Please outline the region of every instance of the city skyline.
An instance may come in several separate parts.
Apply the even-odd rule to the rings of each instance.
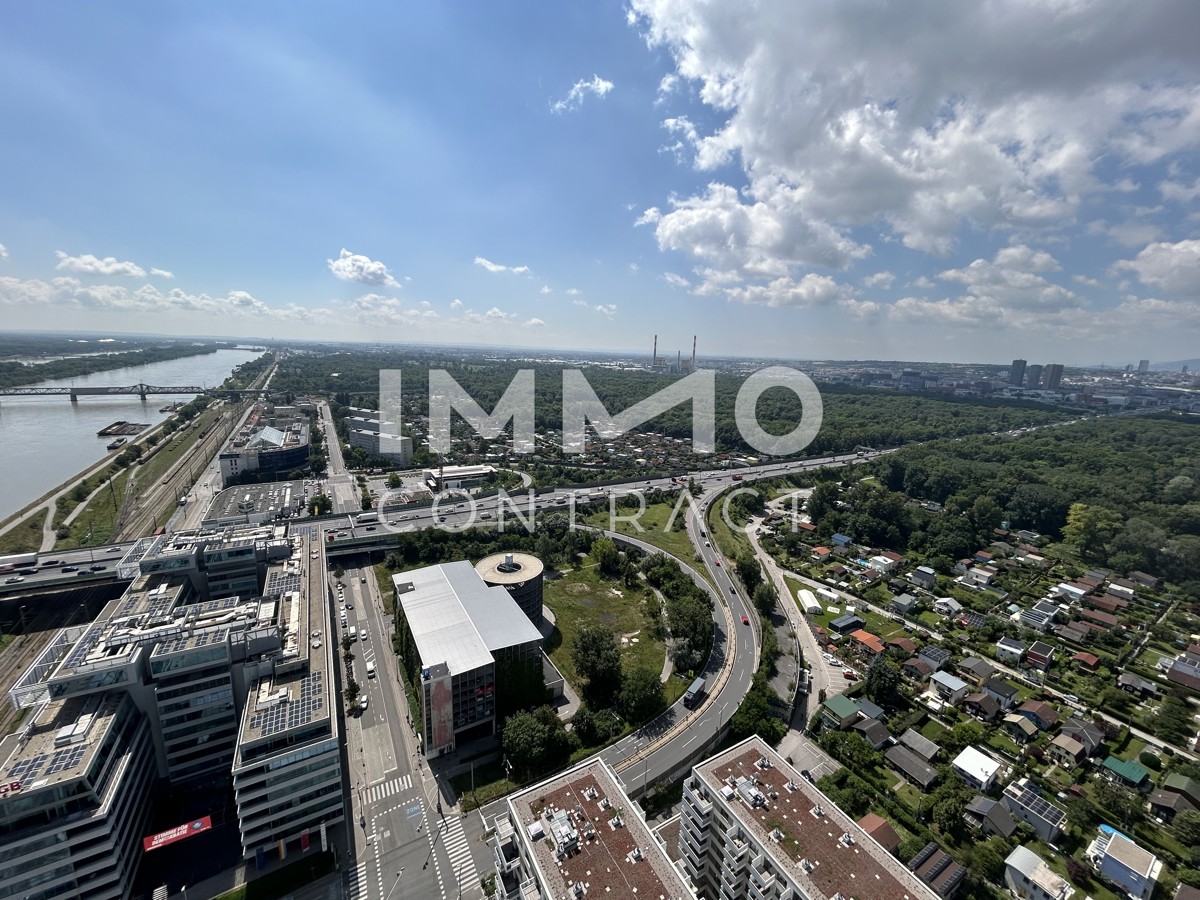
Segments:
[[[749,18],[734,3],[682,4],[636,0],[627,9],[508,7],[502,11],[362,7],[357,20],[329,23],[326,9],[310,5],[244,10],[145,9],[119,16],[78,4],[69,18],[25,8],[0,40],[1,112],[10,126],[0,162],[14,176],[0,208],[0,302],[10,329],[81,329],[288,339],[637,350],[654,334],[670,355],[698,334],[701,355],[1006,363],[1016,356],[1084,365],[1192,358],[1200,323],[1200,242],[1192,209],[1200,190],[1200,58],[1189,40],[1200,11],[1181,3],[1130,12],[1117,0],[1084,8],[1007,6],[981,10],[937,2],[861,15],[836,4],[769,4]]]

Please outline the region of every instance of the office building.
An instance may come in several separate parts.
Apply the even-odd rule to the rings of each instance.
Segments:
[[[505,674],[521,666],[536,666],[541,673],[541,634],[504,587],[489,586],[467,560],[400,573],[392,577],[400,621],[396,630],[400,638],[402,661],[418,691],[422,707],[424,752],[428,758],[450,752],[462,741],[495,733],[497,700],[506,691]]]
[[[1048,390],[1059,390],[1061,386],[1061,382],[1063,374],[1063,365],[1059,364],[1050,364],[1044,367],[1043,382],[1043,387]]]
[[[541,630],[543,625],[543,592],[544,566],[538,558],[530,554],[513,552],[489,556],[476,563],[475,570],[488,586],[499,586],[505,589],[535,627]]]
[[[225,529],[140,540],[117,567],[133,580],[124,594],[107,605],[93,623],[61,629],[9,692],[15,705],[36,710],[19,732],[0,742],[0,772],[20,785],[21,803],[0,805],[0,831],[7,845],[41,853],[8,869],[23,897],[127,897],[152,803],[151,788],[158,778],[185,785],[233,782],[244,857],[284,853],[286,845],[343,820],[337,700],[331,677],[335,642],[322,637],[326,614],[323,570],[310,566],[311,550],[307,536],[288,537],[285,525]]]
[[[1024,386],[1030,389],[1036,389],[1041,386],[1043,371],[1043,366],[1039,364],[1028,365],[1026,370]]]
[[[595,759],[509,797],[506,812],[495,818],[491,844],[494,852],[499,897],[523,900],[581,900],[585,897],[606,898],[642,898],[649,900],[683,900],[696,896],[641,817],[640,807],[630,801],[617,777],[603,760]]]
[[[711,900],[776,900],[780,898],[827,900],[837,897],[864,900],[931,900],[939,896],[757,736],[753,736],[694,767],[684,782],[679,835],[680,865],[698,894]]]
[[[431,492],[436,493],[445,490],[467,490],[484,485],[495,477],[496,471],[491,465],[467,465],[465,466],[443,466],[436,469],[423,470],[422,479]]]
[[[223,486],[228,487],[246,473],[277,473],[302,468],[309,462],[309,420],[307,416],[291,409],[278,409],[258,404],[220,452],[218,458]]]
[[[1139,375],[1143,375],[1148,374],[1149,370],[1149,366],[1150,362],[1146,358],[1139,361],[1137,372]]]
[[[383,458],[400,466],[404,467],[411,464],[413,447],[411,438],[370,429],[347,428],[348,440],[351,447],[360,448],[370,455]]]
[[[1014,359],[1010,365],[1008,384],[1015,386],[1021,386],[1023,383],[1027,361],[1023,359]]]

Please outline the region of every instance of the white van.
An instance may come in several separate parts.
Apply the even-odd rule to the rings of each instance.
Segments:
[[[368,678],[374,678],[376,674],[374,661],[368,661],[366,664],[366,673]]]
[[[349,632],[351,642],[357,641],[357,629],[355,626],[351,626]]]

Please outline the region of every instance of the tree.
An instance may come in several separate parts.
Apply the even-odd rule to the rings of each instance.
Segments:
[[[1193,848],[1200,844],[1200,812],[1192,810],[1185,810],[1176,814],[1172,823],[1175,836],[1179,842],[1185,847]]]
[[[778,600],[778,591],[772,583],[765,581],[754,588],[752,597],[755,608],[765,616],[772,616]]]
[[[530,712],[524,711],[516,713],[508,718],[503,729],[501,743],[505,757],[519,776],[523,779],[542,775],[564,763],[569,755],[571,747],[570,736],[554,711],[547,705]]]
[[[839,483],[832,481],[823,481],[814,486],[806,505],[806,509],[811,520],[815,523],[821,523],[827,515],[835,511],[840,492]]]
[[[1083,556],[1098,556],[1121,523],[1120,517],[1114,512],[1106,508],[1077,502],[1070,506],[1067,517],[1067,523],[1062,530],[1064,538],[1075,545]]]
[[[323,493],[318,493],[311,498],[309,503],[308,510],[311,515],[325,515],[332,512],[332,501],[330,497]]]
[[[753,592],[762,580],[761,568],[754,554],[748,550],[744,550],[735,558],[735,567],[738,576],[747,590]]]
[[[592,709],[610,708],[621,687],[622,675],[620,654],[614,632],[598,624],[586,626],[576,634],[571,647],[571,657],[576,670],[586,681],[582,691]]]
[[[625,716],[632,724],[648,721],[664,709],[666,705],[663,685],[657,672],[645,666],[640,666],[624,675],[619,697],[619,705]]]
[[[593,746],[597,741],[596,719],[586,704],[581,704],[572,718],[571,723],[572,732],[583,746]]]
[[[894,700],[901,681],[901,674],[899,666],[885,654],[881,653],[875,657],[867,671],[864,687],[864,692],[869,699],[882,706],[890,705]]]
[[[1195,730],[1191,717],[1192,713],[1188,703],[1173,693],[1163,701],[1153,722],[1153,730],[1156,736],[1173,744],[1186,745]]]
[[[1095,802],[1117,818],[1124,827],[1131,827],[1141,821],[1143,817],[1142,801],[1140,795],[1121,785],[1105,781],[1101,781],[1096,784],[1092,795]]]
[[[594,541],[591,548],[591,555],[602,574],[611,577],[621,575],[621,556],[614,541],[606,536]]]
[[[402,478],[398,473],[392,472],[387,479],[387,487],[392,490],[398,490],[402,485]]]

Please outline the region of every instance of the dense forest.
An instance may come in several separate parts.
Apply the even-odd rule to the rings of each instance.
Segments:
[[[822,533],[842,530],[865,542],[911,549],[950,562],[974,550],[1001,522],[1073,544],[1085,560],[1125,571],[1143,569],[1189,585],[1189,593],[1200,594],[1200,421],[1165,416],[1099,419],[1041,429],[1014,437],[976,436],[907,448],[869,464],[879,483],[862,482],[839,491],[832,482],[817,486],[808,506]],[[942,503],[943,510],[932,512],[904,499]]]
[[[42,363],[30,364],[10,359],[0,360],[0,388],[18,387],[36,384],[46,380],[78,377],[94,373],[199,355],[214,353],[219,347],[215,344],[169,343],[165,345],[94,355],[55,359]],[[67,346],[77,352],[88,352],[83,349],[105,346],[72,344]],[[31,351],[5,345],[7,350],[28,355]],[[58,352],[72,352],[64,347]],[[21,343],[14,347],[25,348]]]
[[[1063,411],[1032,402],[899,394],[842,385],[822,384],[823,425],[807,452],[813,455],[849,450],[859,446],[890,447],[912,442],[1038,425],[1068,418]],[[555,432],[563,425],[562,367],[539,364],[515,365],[511,363],[471,364],[430,354],[416,363],[410,353],[348,354],[292,358],[283,363],[272,386],[295,393],[327,393],[343,404],[376,408],[380,368],[401,368],[407,416],[422,419],[428,414],[428,369],[445,368],[486,411],[494,407],[520,368],[534,368],[536,389],[535,416],[537,428]],[[589,384],[612,415],[623,410],[676,382],[680,377],[595,367],[583,370]],[[744,377],[717,373],[715,381],[717,450],[752,453],[755,450],[742,439],[735,422],[734,405]],[[771,388],[757,402],[757,421],[770,434],[785,434],[797,426],[805,412],[797,396],[782,388]],[[682,404],[647,422],[642,429],[688,439],[692,433],[691,403]]]

